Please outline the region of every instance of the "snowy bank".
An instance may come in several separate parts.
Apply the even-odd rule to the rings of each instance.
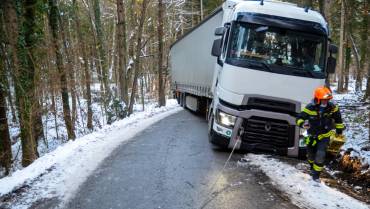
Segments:
[[[111,125],[106,125],[100,130],[64,144],[53,151],[42,156],[29,166],[21,170],[16,171],[10,176],[0,179],[0,196],[7,194],[23,185],[32,183],[32,186],[37,185],[37,197],[31,197],[35,200],[42,197],[60,197],[65,200],[69,198],[76,191],[78,187],[105,158],[116,148],[122,143],[131,139],[138,133],[142,131],[151,125],[164,118],[181,110],[178,106],[176,100],[168,100],[166,107],[148,109],[143,112],[134,113],[129,117],[116,122]]]
[[[246,166],[251,165],[259,167],[271,180],[273,185],[275,185],[288,195],[293,203],[300,207],[320,209],[322,208],[331,209],[370,209],[369,205],[363,203],[322,183],[319,184],[311,180],[311,177],[307,174],[300,171],[294,167],[278,160],[264,155],[259,155],[249,154],[244,157],[242,162],[237,163],[242,166]]]

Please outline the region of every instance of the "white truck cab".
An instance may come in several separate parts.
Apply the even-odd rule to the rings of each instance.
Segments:
[[[276,1],[252,1],[228,0],[203,22],[172,45],[170,55],[173,89],[178,97],[180,103],[192,110],[201,110],[206,104],[208,111],[210,142],[216,145],[231,148],[235,146],[239,149],[244,149],[254,151],[271,151],[275,153],[296,157],[302,156],[305,150],[300,128],[296,126],[296,116],[312,98],[312,92],[316,87],[325,85],[325,80],[329,73],[333,73],[335,68],[335,59],[330,55],[336,52],[336,47],[329,44],[329,31],[325,19],[317,12],[288,3]],[[242,143],[235,144],[239,136]],[[212,52],[213,57],[204,51]]]

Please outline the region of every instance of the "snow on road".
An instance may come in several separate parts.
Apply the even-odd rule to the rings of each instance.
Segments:
[[[181,110],[178,106],[176,100],[169,100],[166,107],[147,109],[146,111],[135,113],[129,117],[106,126],[99,131],[87,135],[62,145],[55,150],[42,156],[29,166],[21,170],[16,171],[10,176],[0,179],[0,196],[5,195],[24,185],[32,184],[31,191],[26,192],[29,197],[12,205],[12,208],[27,208],[38,199],[43,198],[50,198],[57,197],[63,200],[67,200],[71,196],[98,165],[116,148],[123,142],[133,139],[136,134],[158,121]]]
[[[323,208],[328,209],[369,209],[370,206],[355,199],[333,188],[327,186],[323,183],[319,184],[311,180],[311,177],[307,174],[302,172],[293,166],[280,161],[277,159],[271,158],[265,155],[247,154],[239,164],[239,165],[244,166],[252,165],[258,167],[271,179],[272,183],[288,195],[293,203],[300,207],[306,208],[319,209]]]

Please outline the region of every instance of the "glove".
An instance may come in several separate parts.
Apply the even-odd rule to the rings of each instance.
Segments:
[[[317,142],[316,139],[312,138],[314,137],[307,136],[306,138],[305,136],[305,143],[306,145],[311,147],[315,146]]]

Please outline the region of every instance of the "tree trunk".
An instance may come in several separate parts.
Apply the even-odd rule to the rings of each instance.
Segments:
[[[22,51],[20,57],[24,57],[21,61],[25,69],[22,69],[17,77],[17,81],[15,81],[15,85],[18,86],[18,90],[15,90],[18,92],[19,106],[21,130],[22,146],[22,165],[27,166],[33,162],[37,157],[37,153],[35,152],[36,140],[33,131],[33,122],[32,113],[34,109],[33,103],[35,100],[34,92],[35,88],[34,77],[35,79],[35,67],[33,62],[34,58],[34,52],[33,50],[35,43],[34,35],[36,30],[36,19],[37,21],[36,12],[36,8],[37,0],[30,0],[25,2],[24,1],[25,15],[25,21],[23,24],[23,30],[25,31],[24,38],[26,43],[26,47]],[[26,57],[23,56],[26,54]]]
[[[340,42],[338,60],[339,58],[338,69],[338,74],[339,78],[338,79],[338,85],[337,90],[340,94],[341,93],[345,90],[343,89],[344,81],[344,35],[345,31],[344,27],[345,23],[345,13],[344,0],[342,0],[341,3],[341,12],[340,31]]]
[[[344,76],[344,91],[348,91],[349,81],[349,71],[351,59],[351,48],[349,39],[349,35],[347,32],[346,36],[345,53],[345,59]]]
[[[367,68],[369,69],[368,65],[370,65],[369,62],[369,54],[368,56],[369,48],[369,43],[368,39],[369,33],[368,35],[369,29],[369,7],[370,1],[368,0],[364,0],[363,18],[362,23],[361,43],[361,47],[360,52],[361,55],[360,68],[362,72],[366,72],[366,68]],[[369,96],[370,94],[370,71],[367,71],[367,79],[366,92],[364,98],[365,101]]]
[[[303,3],[305,7],[309,7],[309,8],[313,9],[313,0],[303,0]]]
[[[144,22],[146,18],[146,10],[149,0],[143,0],[142,5],[140,19],[137,36],[136,54],[136,58],[134,62],[134,71],[135,69],[132,87],[132,91],[131,93],[129,106],[128,111],[129,116],[131,113],[132,115],[133,109],[134,99],[136,94],[137,88],[137,83],[138,77],[140,73],[140,57],[142,41],[142,35],[144,26]]]
[[[165,8],[163,3],[162,0],[158,0],[158,28],[158,77],[158,87],[159,85],[158,92],[158,102],[159,106],[164,106],[166,105],[165,96],[165,91],[163,79],[163,52],[164,54],[163,45],[163,38],[164,40],[163,29],[164,25],[163,24],[164,18],[163,16],[165,12],[164,10]]]
[[[319,9],[320,13],[325,17],[323,18],[326,18],[325,9],[326,5],[326,1],[324,0],[320,0],[318,1],[319,5]]]
[[[38,146],[39,140],[43,140],[45,138],[43,130],[42,115],[42,107],[39,101],[38,102],[38,98],[34,97],[35,101],[33,101],[34,105],[34,109],[32,113],[33,121],[33,130],[35,142],[35,146],[34,147],[37,157],[39,157],[38,148]]]
[[[51,29],[52,37],[52,43],[54,51],[56,58],[56,64],[60,78],[61,91],[63,107],[63,114],[66,127],[68,136],[68,139],[75,139],[74,127],[73,126],[71,118],[71,113],[69,103],[69,99],[67,83],[67,78],[65,70],[63,64],[63,59],[58,42],[59,42],[58,21],[58,14],[59,16],[58,8],[56,4],[56,0],[49,0],[49,24]]]
[[[137,6],[136,0],[130,0],[129,8],[128,11],[129,21],[130,25],[129,30],[130,31],[128,39],[129,45],[128,53],[129,55],[129,59],[134,59],[134,51],[135,35],[137,35],[136,31],[135,29],[137,25],[136,22],[137,18],[136,9],[136,4]]]
[[[33,123],[32,118],[34,95],[34,75],[35,69],[33,61],[33,48],[35,44],[34,33],[35,35],[36,5],[37,0],[31,0],[23,2],[24,14],[23,33],[20,39],[18,35],[20,30],[19,30],[17,17],[16,6],[21,6],[16,4],[11,0],[3,1],[5,22],[8,33],[7,35],[10,47],[10,54],[12,62],[12,73],[14,78],[14,82],[16,95],[16,103],[18,111],[21,136],[22,152],[22,165],[25,167],[32,163],[37,157],[35,150],[35,140],[33,130]],[[18,47],[21,43],[23,47]]]
[[[120,94],[121,101],[122,99],[127,106],[128,104],[128,92],[127,79],[126,72],[127,60],[126,27],[125,9],[124,5],[123,0],[117,0],[117,13],[118,19],[117,26],[118,38],[117,36],[118,56],[118,71],[119,79]]]
[[[145,109],[145,100],[144,85],[144,75],[142,74],[140,79],[140,83],[141,97],[142,107],[142,111],[146,110]]]
[[[90,131],[91,130],[93,129],[92,118],[93,115],[92,110],[91,86],[91,82],[90,69],[89,68],[87,55],[85,42],[83,36],[81,29],[80,19],[78,14],[79,10],[76,0],[73,0],[73,18],[75,22],[75,25],[77,33],[79,48],[80,52],[82,55],[83,64],[84,70],[84,74],[85,78],[84,79],[84,83],[86,91],[85,93],[85,97],[87,101],[87,127]]]
[[[76,88],[76,84],[73,66],[73,63],[70,52],[70,47],[69,47],[67,42],[68,42],[64,29],[63,29],[59,31],[62,39],[65,55],[67,61],[67,65],[66,74],[68,73],[69,81],[68,85],[71,93],[72,107],[71,116],[71,120],[73,127],[75,123],[77,115],[77,107]],[[59,24],[61,28],[64,28],[65,26],[63,23],[61,16],[58,13],[58,18]]]
[[[8,175],[11,167],[12,152],[11,151],[11,143],[9,134],[9,130],[7,118],[6,94],[6,91],[4,87],[5,86],[7,86],[3,83],[6,82],[7,78],[7,74],[5,71],[5,66],[4,62],[5,56],[3,53],[0,53],[0,166],[1,166],[6,169],[5,170],[5,174]],[[0,34],[0,43],[2,44],[4,40],[3,34]],[[0,26],[2,26],[2,20],[0,20]],[[3,33],[2,28],[1,28],[0,32]],[[0,15],[4,15],[1,11]]]
[[[9,134],[9,130],[6,112],[5,92],[0,83],[0,162],[1,166],[5,168],[6,172],[6,175],[8,175],[11,165],[12,154],[11,149],[11,143]]]
[[[94,4],[93,2],[94,8],[95,26],[97,37],[97,46],[98,50],[101,69],[102,79],[104,87],[103,98],[104,106],[106,111],[108,105],[110,94],[110,89],[108,79],[108,67],[107,54],[105,48],[104,38],[103,29],[101,21],[101,16],[100,5],[99,0],[94,0]]]

